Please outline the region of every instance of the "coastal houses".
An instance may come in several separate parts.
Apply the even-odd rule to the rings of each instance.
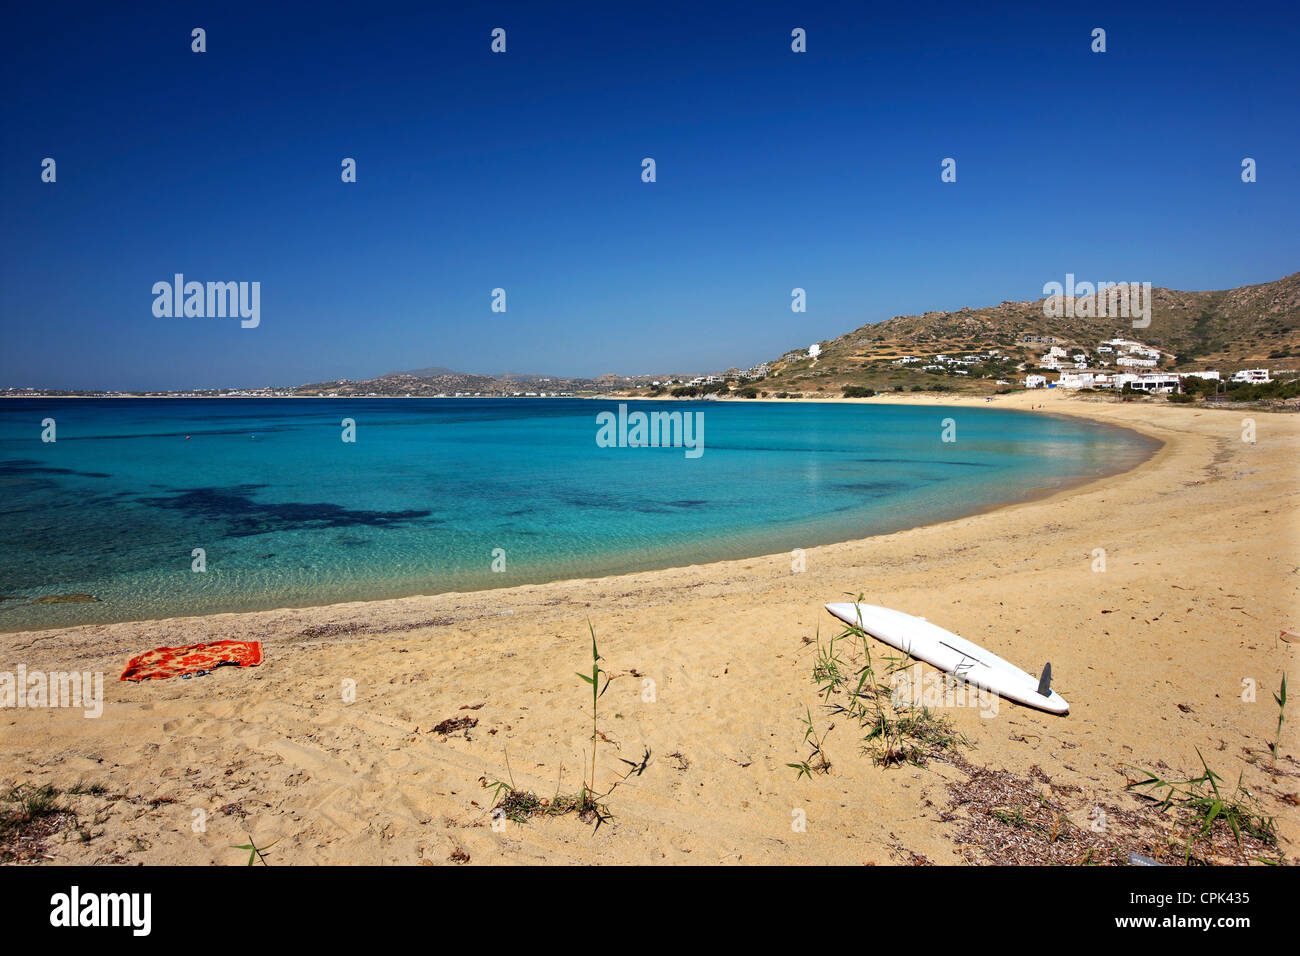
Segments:
[[[1115,375],[1116,384],[1112,387],[1122,388],[1127,384],[1132,390],[1156,393],[1174,393],[1180,391],[1180,377],[1175,374],[1153,373],[1134,375]]]
[[[1116,364],[1120,366],[1145,367],[1155,368],[1158,363],[1158,359],[1135,355],[1123,355],[1116,358]]]
[[[1004,385],[1013,380],[1027,389],[1059,387],[1068,390],[1125,390],[1161,394],[1208,391],[1196,379],[1218,383],[1230,374],[1212,369],[1173,371],[1179,357],[1169,350],[1119,335],[1094,343],[1047,336],[1021,335],[1020,340],[1038,347],[1006,355],[994,348],[984,352],[928,353],[917,350],[909,354],[894,353],[888,360],[896,368],[948,376],[979,377]],[[1254,385],[1269,383],[1285,373],[1259,368],[1232,372],[1233,383]],[[1012,368],[1023,378],[1011,380]]]
[[[1180,390],[1180,376],[1172,373],[1109,373],[1098,371],[1062,372],[1057,384],[1058,387],[1066,389],[1082,389],[1089,388],[1122,389],[1127,386],[1134,390],[1156,393],[1176,392]]]
[[[955,366],[973,366],[1001,357],[1001,351],[996,349],[983,353],[969,353],[958,356],[950,356],[946,354],[935,354],[930,357],[918,355],[903,356],[892,360],[893,365],[910,365],[925,362],[929,363],[922,366],[923,370],[945,370]]]
[[[1092,388],[1096,386],[1096,374],[1091,372],[1079,372],[1063,372],[1056,383],[1059,387],[1069,389]]]
[[[1158,348],[1137,341],[1116,336],[1095,345],[1095,360],[1085,348],[1052,344],[1037,362],[1043,371],[1060,373],[1055,385],[1064,389],[1125,388],[1154,392],[1179,391],[1179,379],[1177,375],[1162,374],[1156,371],[1162,361],[1177,357]],[[1026,387],[1042,387],[1044,376],[1033,375],[1026,377]],[[1117,372],[1106,371],[1110,367],[1119,368]]]

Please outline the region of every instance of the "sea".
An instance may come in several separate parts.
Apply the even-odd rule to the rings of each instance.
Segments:
[[[0,632],[477,590],[803,550],[965,516],[1131,468],[1152,454],[1158,443],[1130,431],[1063,416],[991,408],[789,402],[626,402],[584,399],[0,399]],[[676,429],[653,448],[618,430],[638,412],[689,415],[699,450],[670,444]]]

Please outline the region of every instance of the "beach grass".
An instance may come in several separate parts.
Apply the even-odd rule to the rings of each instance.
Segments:
[[[44,841],[67,827],[77,826],[77,816],[74,808],[63,800],[61,791],[49,784],[34,787],[20,784],[12,787],[0,799],[0,863],[24,862],[40,857],[44,849]]]
[[[1263,851],[1278,848],[1276,819],[1263,813],[1255,795],[1243,785],[1241,776],[1231,792],[1221,786],[1224,779],[1211,769],[1198,748],[1196,752],[1203,769],[1199,775],[1183,780],[1171,780],[1149,771],[1145,778],[1128,783],[1126,790],[1144,790],[1144,795],[1158,804],[1161,811],[1173,810],[1185,835],[1183,863],[1193,862],[1194,845],[1204,844],[1207,849],[1222,851],[1222,837],[1225,830],[1230,832],[1238,851],[1261,862],[1278,862],[1271,857],[1263,857]]]
[[[886,657],[879,660],[884,672],[878,672],[867,633],[858,625],[848,624],[823,644],[819,631],[814,638],[804,640],[816,647],[812,676],[824,708],[832,718],[848,718],[862,733],[861,748],[877,766],[913,765],[922,766],[931,758],[969,746],[971,741],[956,730],[950,718],[935,713],[929,707],[898,699],[887,682],[891,675],[908,664],[907,657]],[[801,777],[811,777],[813,773],[828,773],[831,766],[823,745],[830,728],[819,734],[810,709],[805,707],[804,742],[811,750],[806,760],[786,764]]]
[[[645,771],[651,759],[651,750],[647,747],[639,761],[618,758],[628,769],[601,793],[596,790],[597,747],[600,741],[609,739],[599,730],[599,702],[615,677],[601,666],[602,657],[599,651],[593,625],[587,620],[591,642],[591,674],[575,673],[591,690],[591,748],[590,769],[576,795],[562,795],[560,791],[561,781],[557,780],[556,792],[550,799],[541,798],[533,790],[522,790],[515,785],[507,751],[506,760],[508,781],[481,779],[481,785],[493,791],[494,799],[490,812],[521,824],[537,816],[561,816],[576,812],[580,821],[593,824],[593,831],[613,818],[604,800],[624,781]]]
[[[1282,676],[1280,691],[1272,696],[1278,707],[1278,717],[1274,741],[1270,745],[1274,766],[1276,766],[1278,751],[1281,739],[1281,733],[1285,717],[1285,709],[1287,701],[1287,692],[1286,677],[1285,672]]]

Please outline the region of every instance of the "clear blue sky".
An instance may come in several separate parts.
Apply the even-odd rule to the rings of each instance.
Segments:
[[[1019,11],[989,5],[744,3],[422,4],[401,8],[378,3],[314,4],[273,12],[260,4],[16,5],[5,16],[0,73],[4,82],[0,188],[0,385],[123,387],[290,384],[424,366],[584,375],[703,370],[750,364],[892,315],[1037,298],[1047,280],[1147,281],[1180,289],[1224,288],[1271,280],[1300,269],[1299,13],[1294,6],[1027,4]],[[261,327],[245,331],[232,319],[154,318],[151,286],[179,271],[189,279],[261,281]],[[357,158],[358,183],[340,182],[342,158]],[[507,29],[507,53],[489,52],[492,28]],[[807,29],[808,53],[790,52],[792,28]],[[790,311],[790,289],[807,289],[808,312]],[[1107,29],[1107,53],[1090,53],[1092,28]],[[957,183],[940,183],[942,158],[957,159]],[[1257,159],[1258,183],[1241,183],[1240,161]],[[190,30],[206,28],[208,52],[191,53]],[[656,158],[658,182],[641,183],[641,159]],[[507,313],[490,311],[492,288],[507,289]],[[41,160],[57,159],[57,183],[41,183]]]

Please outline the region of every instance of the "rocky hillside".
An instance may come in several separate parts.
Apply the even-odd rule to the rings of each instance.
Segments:
[[[1003,357],[968,368],[966,376],[943,375],[944,386],[959,390],[988,389],[1000,378],[1011,378],[1019,365],[1035,366],[1052,343],[1093,353],[1098,342],[1116,337],[1138,340],[1177,356],[1160,364],[1162,368],[1192,369],[1217,368],[1226,372],[1246,367],[1295,368],[1300,364],[1300,272],[1272,282],[1222,291],[1191,292],[1160,288],[1152,289],[1150,326],[1135,329],[1126,318],[1097,317],[1097,296],[1073,300],[1074,316],[1048,317],[1043,299],[1025,302],[1005,301],[996,306],[903,316],[858,328],[822,345],[815,361],[801,348],[771,363],[774,372],[761,384],[765,390],[830,391],[849,383],[883,389],[933,387],[937,376],[893,363],[902,356],[1001,352]]]

